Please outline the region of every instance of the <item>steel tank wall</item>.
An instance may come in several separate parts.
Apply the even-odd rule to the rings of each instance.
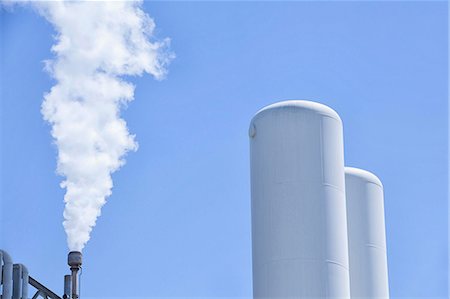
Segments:
[[[253,259],[253,288],[254,298],[350,298],[344,169],[342,123],[337,113],[330,108],[318,103],[306,101],[285,101],[268,106],[259,111],[252,120],[249,128],[250,142],[251,170],[252,251]]]
[[[351,293],[352,299],[384,299],[389,298],[387,261],[385,227],[384,208],[383,187],[380,180],[376,176],[369,172],[355,168],[346,167],[345,169],[348,227],[350,277]]]

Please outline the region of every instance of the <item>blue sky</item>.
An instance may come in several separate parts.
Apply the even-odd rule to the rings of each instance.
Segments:
[[[346,165],[367,169],[377,174],[384,182],[390,288],[391,297],[446,298],[448,269],[447,219],[448,163],[448,10],[446,2],[145,2],[144,8],[157,22],[157,36],[170,38],[177,58],[171,63],[167,79],[159,82],[148,76],[131,79],[137,85],[135,99],[123,113],[131,132],[137,135],[140,150],[127,156],[127,164],[114,175],[114,189],[84,251],[85,263],[82,284],[82,297],[251,297],[251,253],[248,124],[254,113],[266,104],[285,99],[309,99],[329,105],[339,113],[344,123]],[[1,217],[0,246],[10,252],[15,261],[26,264],[32,275],[59,293],[62,289],[62,277],[67,271],[66,260],[67,250],[62,218],[64,191],[58,186],[62,179],[55,174],[56,157],[49,130],[40,113],[42,96],[54,83],[43,70],[43,60],[52,58],[53,28],[29,8],[17,8],[12,12],[1,11]]]

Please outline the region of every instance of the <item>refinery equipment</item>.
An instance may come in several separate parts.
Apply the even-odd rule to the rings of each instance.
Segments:
[[[350,282],[352,298],[389,298],[385,229],[384,212],[383,187],[381,181],[374,175],[367,171],[355,168],[346,167],[345,172],[347,207],[350,275]]]
[[[78,299],[79,296],[78,291],[78,272],[81,268],[82,262],[82,256],[81,252],[77,251],[71,251],[68,255],[68,264],[70,267],[71,273],[71,290],[72,299]],[[69,289],[70,289],[70,286],[66,285],[66,283],[68,279],[65,278],[65,288],[64,286],[65,291]]]
[[[259,111],[252,120],[250,126],[251,194],[253,270],[253,286],[254,298],[350,298],[345,190],[342,122],[337,113],[324,105],[307,101],[285,101],[268,106]]]
[[[310,101],[290,100],[269,105],[258,112],[251,121],[249,131],[250,145],[252,243],[253,269],[253,295],[255,299],[279,298],[318,299],[385,299],[389,298],[387,272],[383,198],[382,184],[375,176],[363,171],[344,167],[343,134],[342,121],[336,112],[327,106]]]
[[[68,263],[73,274],[64,276],[64,294],[62,298],[54,292],[29,275],[28,270],[23,264],[14,264],[9,254],[5,250],[0,250],[0,289],[1,299],[29,299],[28,294],[28,289],[30,284],[36,291],[30,299],[37,299],[38,297],[42,297],[42,299],[75,299],[79,298],[78,285],[78,272],[81,268],[82,260],[82,256],[80,252],[70,252],[68,256]]]
[[[286,298],[307,299],[389,299],[383,188],[381,181],[372,173],[356,168],[344,167],[343,125],[339,115],[329,107],[318,103],[300,100],[291,100],[273,104],[261,109],[252,119],[249,130],[250,145],[251,196],[252,249],[253,267],[253,295],[255,299],[282,299]],[[70,251],[67,261],[72,274],[64,276],[64,290],[62,298],[30,276],[26,267],[20,264],[14,264],[10,256],[0,249],[0,265],[1,299],[28,299],[28,285],[37,290],[31,299],[79,299],[79,276],[82,264],[82,252]]]

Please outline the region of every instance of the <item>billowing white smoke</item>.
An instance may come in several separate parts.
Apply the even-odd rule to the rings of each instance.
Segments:
[[[113,186],[111,175],[124,164],[124,156],[128,151],[138,149],[134,137],[129,133],[125,121],[120,118],[120,108],[134,98],[134,86],[122,78],[123,75],[140,75],[148,73],[159,79],[165,75],[165,66],[173,56],[167,50],[169,40],[153,41],[152,35],[155,26],[153,20],[142,10],[140,1],[108,2],[73,1],[47,1],[33,3],[39,11],[54,27],[57,33],[55,45],[51,48],[56,57],[47,63],[47,69],[57,82],[46,95],[42,107],[42,115],[52,126],[52,134],[58,150],[58,173],[66,178],[60,185],[66,189],[64,217],[63,225],[67,234],[69,249],[81,251],[90,237],[90,233]]]

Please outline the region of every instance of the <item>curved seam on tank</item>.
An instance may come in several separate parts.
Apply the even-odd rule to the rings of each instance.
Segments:
[[[323,259],[305,258],[280,258],[276,259],[271,259],[268,261],[261,263],[253,263],[257,266],[264,266],[273,263],[283,261],[311,261],[322,262],[323,260]]]
[[[250,125],[254,123],[255,121],[263,116],[268,112],[272,111],[274,110],[263,110],[254,115],[250,122]],[[315,112],[316,115],[319,115],[323,117],[328,117],[333,119],[339,122],[339,124],[342,124],[342,120],[339,118],[335,118],[334,116],[324,113],[316,112],[315,110],[311,109],[304,109],[307,110]],[[280,106],[279,108],[275,108],[275,109],[280,110],[284,109],[289,110],[285,107],[281,108]]]
[[[287,261],[304,261],[323,262],[330,264],[333,264],[343,268],[346,270],[350,270],[348,269],[350,268],[341,263],[335,261],[329,260],[318,259],[302,258],[283,258],[279,259],[276,259],[272,260],[262,263],[252,263],[257,267],[263,267],[269,264],[278,262]]]
[[[332,187],[330,188],[336,189],[336,190],[341,192],[341,193],[345,194],[345,190],[342,189],[335,185],[327,183],[322,183],[323,186]]]
[[[336,265],[341,267],[347,270],[349,270],[349,267],[346,266],[336,261],[329,260],[325,260],[326,262],[327,263]]]
[[[374,184],[380,187],[384,190],[384,188],[382,184],[381,185],[376,182],[372,181],[373,180],[368,180],[365,178],[352,174],[346,173],[345,176],[349,176],[349,178],[364,182],[370,184]]]
[[[334,120],[338,121],[339,124],[342,125],[342,120],[340,118],[338,119],[328,114],[320,113],[316,113],[319,115],[326,117],[328,117]]]
[[[381,250],[385,252],[387,251],[385,247],[383,246],[376,245],[372,243],[367,243],[366,242],[365,247],[369,247]]]
[[[319,115],[323,117],[327,117],[332,118],[332,119],[337,121],[341,124],[342,124],[342,120],[340,118],[336,118],[331,115],[323,113],[316,112],[315,114],[315,115]],[[255,120],[257,120],[258,119],[265,114],[272,110],[265,110],[255,115],[250,122],[251,125]],[[308,111],[314,111],[315,113],[315,111],[311,109]],[[278,110],[283,110],[281,109],[280,109]]]
[[[252,263],[257,267],[262,267],[272,263],[274,263],[282,261],[304,261],[323,262],[334,264],[339,266],[347,270],[349,270],[349,268],[342,264],[338,262],[330,260],[319,259],[307,258],[282,258],[278,259],[272,259],[266,262],[262,263]]]
[[[298,186],[303,186],[301,185],[310,186],[313,185],[308,181],[302,180],[298,181],[294,180],[286,180],[282,181],[277,181],[273,183],[276,185],[283,185],[294,184]],[[339,187],[335,185],[328,183],[323,183],[323,182],[319,184],[322,186],[330,187],[340,192],[345,194],[345,189]]]
[[[366,181],[366,183],[371,184],[377,185],[378,186],[382,189],[384,190],[384,189],[383,185],[381,185],[375,182],[371,181]]]

